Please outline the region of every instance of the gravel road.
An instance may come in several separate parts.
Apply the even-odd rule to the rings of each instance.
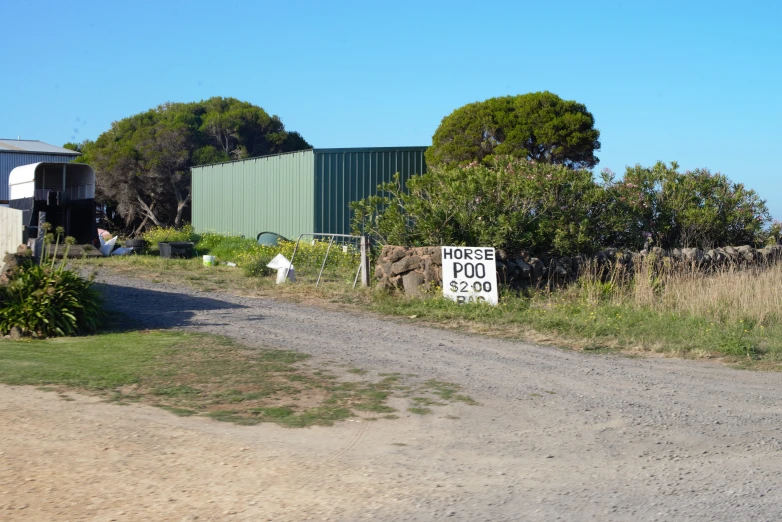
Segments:
[[[228,335],[250,346],[274,346],[309,353],[318,361],[349,365],[376,372],[401,372],[458,383],[481,405],[451,404],[428,416],[408,415],[396,420],[342,423],[336,427],[289,430],[269,425],[240,427],[197,418],[183,419],[146,406],[120,407],[73,395],[67,402],[32,388],[0,387],[0,426],[0,452],[0,519],[27,520],[67,517],[72,520],[307,520],[526,520],[779,520],[782,515],[782,465],[779,427],[782,420],[782,374],[733,370],[712,362],[588,354],[417,326],[411,321],[329,310],[270,299],[210,294],[125,278],[100,276],[99,280],[113,307],[148,328],[182,328]],[[51,468],[60,465],[65,475],[80,477],[65,488]],[[65,438],[76,446],[57,449]],[[30,429],[44,434],[31,441]],[[88,510],[79,498],[91,498]],[[101,453],[103,445],[115,454]]]

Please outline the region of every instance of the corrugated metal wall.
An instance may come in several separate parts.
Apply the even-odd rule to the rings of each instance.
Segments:
[[[399,173],[403,184],[413,175],[426,172],[424,153],[427,147],[402,147],[396,148],[340,149],[315,149],[315,228],[314,232],[350,234],[352,214],[348,203],[376,194],[378,184],[393,180],[394,173]]]
[[[8,152],[0,152],[0,200],[8,200],[9,194],[8,184],[10,172],[16,167],[29,164],[41,162],[71,162],[78,158],[78,156],[61,155],[51,154],[24,153]]]
[[[242,235],[253,238],[260,232],[271,231],[292,239],[302,233],[314,231],[314,184],[313,175],[314,156],[311,150],[192,168],[193,205],[192,210],[193,227],[199,232],[211,231],[231,235]]]

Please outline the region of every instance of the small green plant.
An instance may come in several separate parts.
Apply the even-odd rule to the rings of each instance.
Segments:
[[[9,277],[9,284],[0,288],[0,332],[6,334],[16,327],[24,334],[42,338],[89,333],[96,331],[103,316],[100,294],[92,287],[92,281],[84,279],[74,272],[64,269],[69,250],[75,241],[72,237],[65,238],[65,250],[59,266],[56,265],[56,257],[59,241],[64,231],[59,226],[56,231],[57,240],[54,246],[54,252],[49,252],[44,248],[38,265],[29,258],[13,269]],[[46,257],[51,254],[51,264]]]
[[[44,266],[28,262],[14,269],[7,286],[0,288],[0,332],[7,334],[14,327],[19,328],[24,335],[30,335],[41,338],[89,333],[94,332],[99,326],[103,313],[101,307],[101,297],[90,281],[79,277],[76,273],[64,269],[62,264],[58,267]]]
[[[721,352],[730,355],[744,357],[751,360],[757,358],[760,354],[756,343],[749,334],[754,327],[752,323],[741,320],[737,328],[727,329],[718,340],[717,344]]]

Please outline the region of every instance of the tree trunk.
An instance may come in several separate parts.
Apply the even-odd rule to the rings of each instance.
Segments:
[[[188,194],[183,201],[178,201],[177,208],[177,212],[174,223],[175,228],[180,228],[182,221],[182,217],[184,210],[187,206],[191,198],[192,193],[188,193]]]
[[[145,214],[156,226],[161,227],[163,226],[154,213],[153,208],[156,202],[153,202],[151,207],[146,204],[141,198],[140,196],[137,196],[137,200],[138,200]]]
[[[146,216],[145,216],[142,222],[138,228],[133,232],[133,236],[136,237],[144,228],[150,217]]]

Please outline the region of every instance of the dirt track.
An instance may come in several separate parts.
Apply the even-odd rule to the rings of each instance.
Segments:
[[[114,306],[148,327],[190,328],[233,336],[250,345],[279,346],[312,354],[319,360],[348,364],[373,371],[410,373],[459,383],[481,406],[449,405],[430,415],[372,422],[346,422],[334,427],[291,430],[269,425],[241,427],[198,418],[180,418],[161,410],[140,406],[118,406],[75,395],[73,401],[30,388],[0,388],[0,520],[428,520],[439,517],[466,520],[780,520],[782,491],[779,426],[782,419],[782,375],[733,370],[713,363],[654,358],[646,359],[587,354],[465,335],[375,318],[300,306],[279,301],[206,294],[114,277],[105,287]]]

